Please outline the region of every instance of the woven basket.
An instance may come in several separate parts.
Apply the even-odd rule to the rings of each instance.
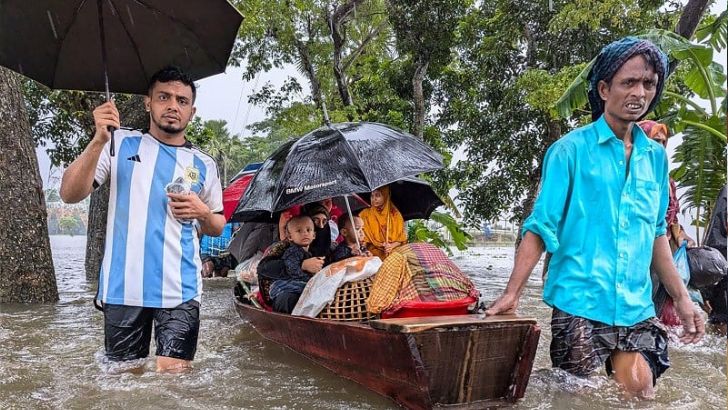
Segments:
[[[323,319],[342,321],[363,321],[375,318],[376,315],[367,312],[366,305],[366,301],[371,291],[372,285],[372,278],[367,278],[362,280],[353,282],[347,282],[338,289],[334,299],[331,303],[326,306],[318,316],[318,318]]]

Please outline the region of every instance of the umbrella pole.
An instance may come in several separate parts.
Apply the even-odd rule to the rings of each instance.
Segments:
[[[97,5],[99,25],[101,45],[102,59],[104,73],[105,93],[107,102],[111,100],[108,73],[108,64],[104,25],[102,0],[97,0]],[[111,133],[110,146],[110,156],[115,156],[114,135],[115,127],[108,127]]]
[[[349,195],[344,195],[348,215],[349,217],[352,229],[356,232],[354,219],[353,216],[350,205],[349,200]],[[361,249],[361,245],[359,240],[358,235],[355,234],[356,241],[357,247],[360,251]]]

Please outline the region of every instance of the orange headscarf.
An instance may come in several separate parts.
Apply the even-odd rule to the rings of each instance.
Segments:
[[[400,242],[405,243],[407,239],[406,233],[404,227],[404,221],[401,214],[391,201],[390,189],[388,185],[377,189],[384,198],[384,203],[381,208],[371,207],[363,210],[359,215],[362,219],[364,223],[363,229],[366,237],[365,241],[369,244],[369,250],[375,255],[383,259],[387,256],[384,250],[384,243]]]
[[[670,134],[666,125],[652,120],[645,120],[638,123],[638,124],[649,138],[654,139],[656,135],[660,132],[664,133],[664,135],[669,137]]]

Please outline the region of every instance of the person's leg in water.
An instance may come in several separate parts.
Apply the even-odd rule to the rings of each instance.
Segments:
[[[199,302],[191,300],[169,309],[156,309],[154,313],[155,331],[155,336],[157,347],[156,353],[157,357],[156,370],[161,373],[180,373],[191,369],[197,346],[199,331]]]
[[[625,394],[628,398],[653,399],[655,395],[653,383],[654,378],[649,364],[640,352],[629,352],[614,350],[610,356],[612,371],[612,375],[615,381],[622,387]]]
[[[558,367],[574,375],[581,377],[587,377],[604,364],[608,373],[622,388],[626,396],[647,399],[654,398],[654,382],[670,366],[667,354],[667,335],[664,330],[656,325],[656,320],[650,319],[629,327],[617,327],[574,316],[554,308],[551,325],[552,330],[551,357],[553,366]]]
[[[103,305],[104,319],[105,355],[111,362],[128,362],[148,357],[152,331],[152,310],[148,308],[133,306],[117,305],[108,303]],[[138,366],[125,370],[134,373],[141,372],[145,364],[140,361]]]

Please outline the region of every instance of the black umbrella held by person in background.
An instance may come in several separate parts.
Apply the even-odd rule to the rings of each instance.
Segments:
[[[442,157],[424,142],[409,134],[382,124],[363,122],[326,125],[296,140],[285,143],[266,160],[256,174],[232,217],[232,221],[270,220],[272,214],[286,209],[293,205],[315,202],[327,198],[359,193],[370,192],[376,188],[405,178],[443,168]]]
[[[220,73],[224,71],[242,20],[241,14],[226,0],[1,0],[0,5],[0,64],[53,89],[62,89],[105,92],[108,101],[112,92],[146,95],[149,78],[157,71],[169,65],[178,66],[194,80]],[[113,133],[110,149],[114,154]]]

